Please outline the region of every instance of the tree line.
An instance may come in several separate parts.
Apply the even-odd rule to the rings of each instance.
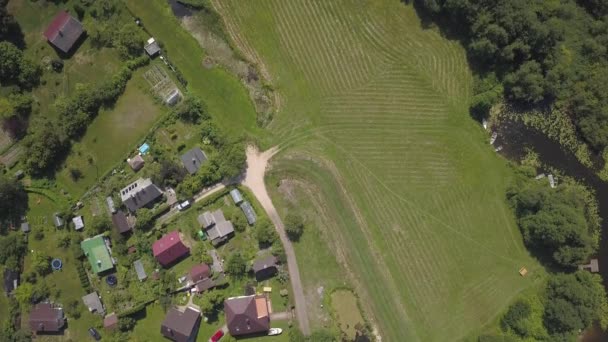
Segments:
[[[556,108],[568,113],[582,138],[596,151],[600,151],[608,145],[608,94],[604,90],[603,82],[608,74],[608,6],[604,0],[568,0],[560,1],[524,0],[414,0],[416,8],[436,22],[444,31],[461,39],[466,47],[470,61],[476,72],[475,95],[471,108],[472,114],[478,117],[487,115],[490,107],[503,98],[521,108],[548,106]]]

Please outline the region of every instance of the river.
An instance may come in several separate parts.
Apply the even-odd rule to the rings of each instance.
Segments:
[[[596,197],[598,201],[599,213],[602,219],[602,231],[600,245],[597,256],[600,272],[605,287],[608,292],[608,183],[601,180],[594,171],[579,162],[573,154],[565,150],[556,142],[535,130],[526,127],[520,122],[504,122],[497,128],[498,136],[494,146],[502,145],[503,149],[500,153],[512,160],[520,160],[525,154],[526,147],[532,148],[538,154],[542,163],[560,170],[564,174],[577,180],[596,191]],[[581,340],[585,342],[603,342],[608,341],[608,334],[602,331],[598,327],[594,327],[585,333]]]

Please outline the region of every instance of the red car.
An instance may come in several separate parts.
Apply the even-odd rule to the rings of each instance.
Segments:
[[[222,330],[218,330],[209,340],[209,342],[216,342],[218,341],[224,336],[224,332]]]

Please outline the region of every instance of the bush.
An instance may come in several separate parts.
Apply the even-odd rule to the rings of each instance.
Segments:
[[[234,277],[239,278],[243,277],[247,271],[247,262],[243,256],[238,252],[237,252],[230,255],[226,264],[226,272]]]
[[[267,218],[262,218],[257,220],[255,224],[255,234],[258,242],[260,246],[264,248],[272,245],[278,238],[278,236],[273,226]]]
[[[528,332],[526,328],[525,323],[528,319],[531,313],[531,308],[529,304],[521,300],[519,300],[509,307],[507,312],[501,320],[501,325],[502,329],[506,331],[511,330],[523,337],[527,336]]]
[[[304,229],[304,223],[303,218],[299,215],[295,213],[289,212],[285,219],[285,230],[288,237],[291,241],[298,241],[303,233]]]

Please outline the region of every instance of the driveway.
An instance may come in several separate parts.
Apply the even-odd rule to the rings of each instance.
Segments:
[[[268,194],[264,181],[264,176],[268,162],[273,155],[278,151],[276,147],[261,153],[253,146],[247,147],[247,170],[242,184],[251,190],[266,212],[268,216],[273,223],[277,231],[286,253],[288,268],[293,291],[296,315],[301,330],[304,335],[310,335],[310,327],[306,309],[306,303],[302,284],[294,250],[291,242],[287,237],[285,232],[284,225]]]

